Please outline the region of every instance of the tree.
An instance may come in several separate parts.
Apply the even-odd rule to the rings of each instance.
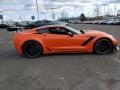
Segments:
[[[85,21],[86,19],[85,15],[84,14],[83,12],[80,17],[81,22],[82,21]]]

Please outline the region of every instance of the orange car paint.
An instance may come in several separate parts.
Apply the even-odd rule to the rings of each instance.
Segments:
[[[70,52],[70,53],[73,52],[78,52],[82,53],[93,52],[93,48],[96,41],[101,38],[110,38],[114,45],[118,44],[117,43],[116,39],[115,39],[110,35],[106,33],[98,31],[86,31],[86,33],[84,34],[79,34],[79,35],[77,34],[72,37],[68,35],[64,35],[52,34],[42,33],[44,34],[35,34],[33,33],[37,33],[36,30],[38,28],[35,28],[33,29],[28,30],[21,32],[16,32],[14,35],[14,40],[13,38],[14,44],[16,49],[19,54],[22,54],[22,47],[25,42],[30,41],[35,41],[37,42],[42,46],[43,50],[43,54],[53,53]],[[96,37],[89,42],[89,43],[84,46],[81,45],[91,37]],[[43,28],[54,27],[54,26],[42,26],[44,27],[39,27],[39,28]],[[61,26],[55,26],[56,27],[63,27]]]

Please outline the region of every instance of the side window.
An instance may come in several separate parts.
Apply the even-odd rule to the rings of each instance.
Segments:
[[[47,25],[53,24],[52,21],[44,21],[44,24]]]
[[[69,31],[67,29],[60,27],[52,27],[54,28],[49,28],[51,34],[56,34],[67,35]]]
[[[49,28],[50,33],[53,34],[57,34],[58,33],[56,29],[57,28],[51,27],[53,28]]]
[[[36,31],[39,33],[49,33],[49,29],[45,28],[41,29],[37,29]]]

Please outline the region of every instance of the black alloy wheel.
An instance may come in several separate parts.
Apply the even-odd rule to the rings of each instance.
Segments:
[[[24,55],[30,58],[35,58],[40,56],[41,54],[42,56],[42,48],[40,44],[36,42],[32,41],[28,42],[23,45],[23,55]]]
[[[98,40],[95,44],[94,49],[95,53],[103,55],[103,54],[107,54],[111,52],[112,50],[112,44],[110,40],[106,39],[102,39]]]

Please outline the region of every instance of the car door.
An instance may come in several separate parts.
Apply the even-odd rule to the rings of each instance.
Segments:
[[[81,47],[82,43],[84,43],[88,38],[89,37],[85,37],[81,34],[82,35],[75,34],[72,36],[68,35],[67,33],[69,32],[74,33],[68,30],[63,27],[52,27],[50,28],[49,29],[50,33],[45,33],[44,36],[44,43],[47,48],[52,51],[52,50],[55,51],[62,51],[60,52],[65,51],[73,51],[71,52],[76,51],[84,51],[84,47],[82,45]]]

